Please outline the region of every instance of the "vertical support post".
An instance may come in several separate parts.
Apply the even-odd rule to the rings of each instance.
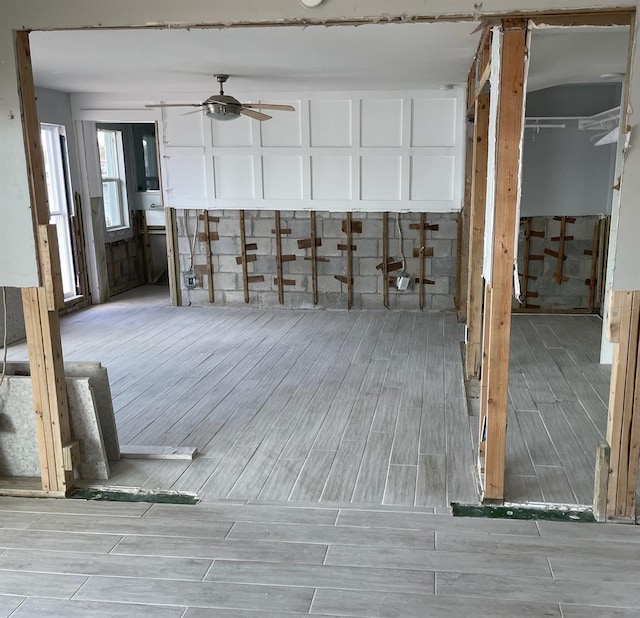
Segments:
[[[425,263],[425,214],[421,211],[419,225],[420,225],[419,236],[419,242],[420,246],[419,251],[419,306],[422,311],[424,307]]]
[[[206,247],[206,260],[208,284],[208,298],[210,303],[214,303],[215,295],[214,291],[213,268],[213,263],[211,245],[210,220],[208,209],[204,209],[202,218],[204,227],[204,235]]]
[[[611,448],[607,511],[607,518],[634,522],[638,473],[638,460],[640,452],[640,416],[639,405],[640,365],[638,356],[640,351],[640,291],[619,292],[611,292],[611,305],[609,313],[609,325],[610,339],[614,344],[611,384],[607,429],[607,441]]]
[[[16,48],[26,159],[30,184],[30,195],[39,266],[41,286],[34,288],[23,288],[22,294],[34,403],[36,434],[41,472],[42,490],[63,497],[73,488],[74,482],[73,470],[65,470],[64,448],[71,444],[70,424],[58,311],[63,305],[61,274],[56,229],[54,225],[50,225],[40,140],[40,134],[30,56],[28,32],[20,31],[16,33]]]
[[[170,295],[172,306],[181,306],[180,273],[179,257],[177,243],[177,225],[176,212],[175,208],[169,207],[165,209],[165,226],[167,246],[168,272]]]
[[[382,266],[383,290],[383,303],[384,307],[389,308],[389,279],[388,264],[389,260],[388,249],[388,212],[384,212],[382,222],[382,259],[383,257]]]
[[[482,94],[477,97],[475,111],[472,188],[471,193],[471,207],[469,227],[468,273],[467,294],[467,339],[465,361],[466,377],[471,378],[478,378],[480,374],[482,329],[483,283],[482,268],[484,249],[485,220],[488,152],[489,108],[489,94]]]
[[[245,215],[244,210],[240,210],[239,213],[241,251],[242,275],[243,281],[244,303],[249,303],[248,275],[246,245],[246,238]]]
[[[352,224],[352,213],[347,211],[347,290],[347,308],[350,310],[353,304],[353,248],[352,243],[353,239]]]
[[[277,277],[278,299],[280,305],[284,305],[284,290],[283,277],[282,254],[281,231],[281,219],[279,211],[275,211],[275,222],[276,244],[276,261]]]
[[[317,260],[316,224],[316,215],[315,211],[311,211],[310,216],[310,227],[311,249],[312,275],[312,297],[314,306],[318,304],[318,284],[317,277],[318,277]]]
[[[489,500],[501,500],[504,496],[504,475],[507,417],[507,398],[514,261],[520,169],[520,155],[524,118],[524,87],[527,26],[525,21],[505,19],[503,23],[503,36],[497,124],[495,206],[493,237],[487,241],[493,243],[491,294],[487,297],[489,304],[484,308],[488,313],[485,322],[488,327],[483,335],[482,350],[483,363],[490,358],[489,366],[483,369],[483,377],[486,370],[486,388],[481,401],[481,416],[485,418],[485,448],[484,499]]]
[[[465,146],[465,185],[463,207],[459,220],[457,250],[457,287],[458,321],[466,321],[467,315],[468,289],[468,263],[469,245],[467,241],[469,237],[473,175],[473,158],[475,126],[468,122],[466,127]],[[424,247],[424,242],[420,245]]]
[[[598,445],[596,453],[596,459],[594,481],[593,514],[595,521],[601,523],[606,521],[607,513],[607,499],[610,464],[610,445],[605,441],[601,441]]]
[[[525,244],[524,251],[523,268],[521,289],[522,305],[526,309],[528,302],[528,293],[530,257],[531,247],[532,217],[526,217],[524,222],[525,226],[524,236]]]

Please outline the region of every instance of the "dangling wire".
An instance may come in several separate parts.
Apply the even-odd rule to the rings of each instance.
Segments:
[[[397,213],[396,221],[397,227],[399,234],[399,248],[402,260],[402,271],[406,270],[405,269],[405,260],[406,262],[404,251],[403,244],[403,234],[401,224],[401,213]]]

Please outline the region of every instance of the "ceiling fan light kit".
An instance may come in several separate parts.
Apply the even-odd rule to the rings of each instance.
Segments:
[[[145,106],[149,108],[178,107],[192,107],[201,108],[206,116],[215,120],[226,121],[238,118],[242,115],[250,117],[260,121],[270,120],[273,117],[257,110],[264,109],[283,111],[295,111],[294,107],[290,105],[286,105],[265,103],[242,103],[234,97],[224,94],[223,85],[230,76],[227,74],[215,74],[214,76],[220,85],[220,91],[218,95],[213,95],[209,97],[202,103],[171,103],[149,104]]]

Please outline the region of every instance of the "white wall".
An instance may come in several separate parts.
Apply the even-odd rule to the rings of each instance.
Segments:
[[[387,19],[392,15],[402,18],[419,15],[437,17],[448,15],[481,18],[483,14],[519,11],[539,11],[558,8],[583,8],[609,6],[636,6],[636,0],[565,0],[557,2],[549,0],[486,0],[480,5],[464,0],[397,0],[392,5],[386,0],[327,2],[316,10],[307,10],[296,0],[274,0],[258,3],[241,3],[234,0],[219,0],[214,4],[193,0],[140,0],[132,4],[129,0],[112,0],[108,3],[89,3],[84,0],[66,0],[63,5],[42,0],[23,0],[2,5],[3,17],[0,27],[0,130],[3,163],[0,167],[0,184],[3,188],[4,205],[0,210],[0,285],[30,286],[39,282],[30,209],[29,186],[24,151],[24,139],[21,124],[14,45],[14,31],[21,29],[39,29],[168,25],[224,24],[292,20],[351,20],[365,17]],[[640,189],[640,177],[635,176],[623,190],[622,209],[628,199],[631,210]],[[632,88],[635,115],[630,116],[631,125],[636,123],[640,108],[640,80]],[[623,281],[640,289],[640,271],[634,267],[635,276]],[[640,68],[640,57],[636,54],[634,63]]]
[[[319,210],[344,212],[349,210],[446,212],[460,210],[463,181],[464,114],[462,89],[448,91],[430,91],[262,95],[262,100],[293,104],[296,112],[274,112],[271,120],[261,122],[244,117],[225,122],[208,119],[201,114],[184,115],[182,108],[164,108],[162,156],[165,204],[178,208]]]

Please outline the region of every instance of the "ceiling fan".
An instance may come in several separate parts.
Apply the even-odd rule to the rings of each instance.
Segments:
[[[285,111],[295,111],[294,107],[290,105],[286,105],[263,103],[242,103],[232,96],[224,94],[223,85],[230,76],[226,74],[215,74],[216,79],[220,85],[220,93],[209,97],[201,103],[182,103],[150,104],[146,105],[147,108],[178,107],[196,107],[202,109],[206,116],[217,120],[232,120],[242,115],[250,117],[260,121],[265,121],[273,117],[256,110],[263,109]]]

